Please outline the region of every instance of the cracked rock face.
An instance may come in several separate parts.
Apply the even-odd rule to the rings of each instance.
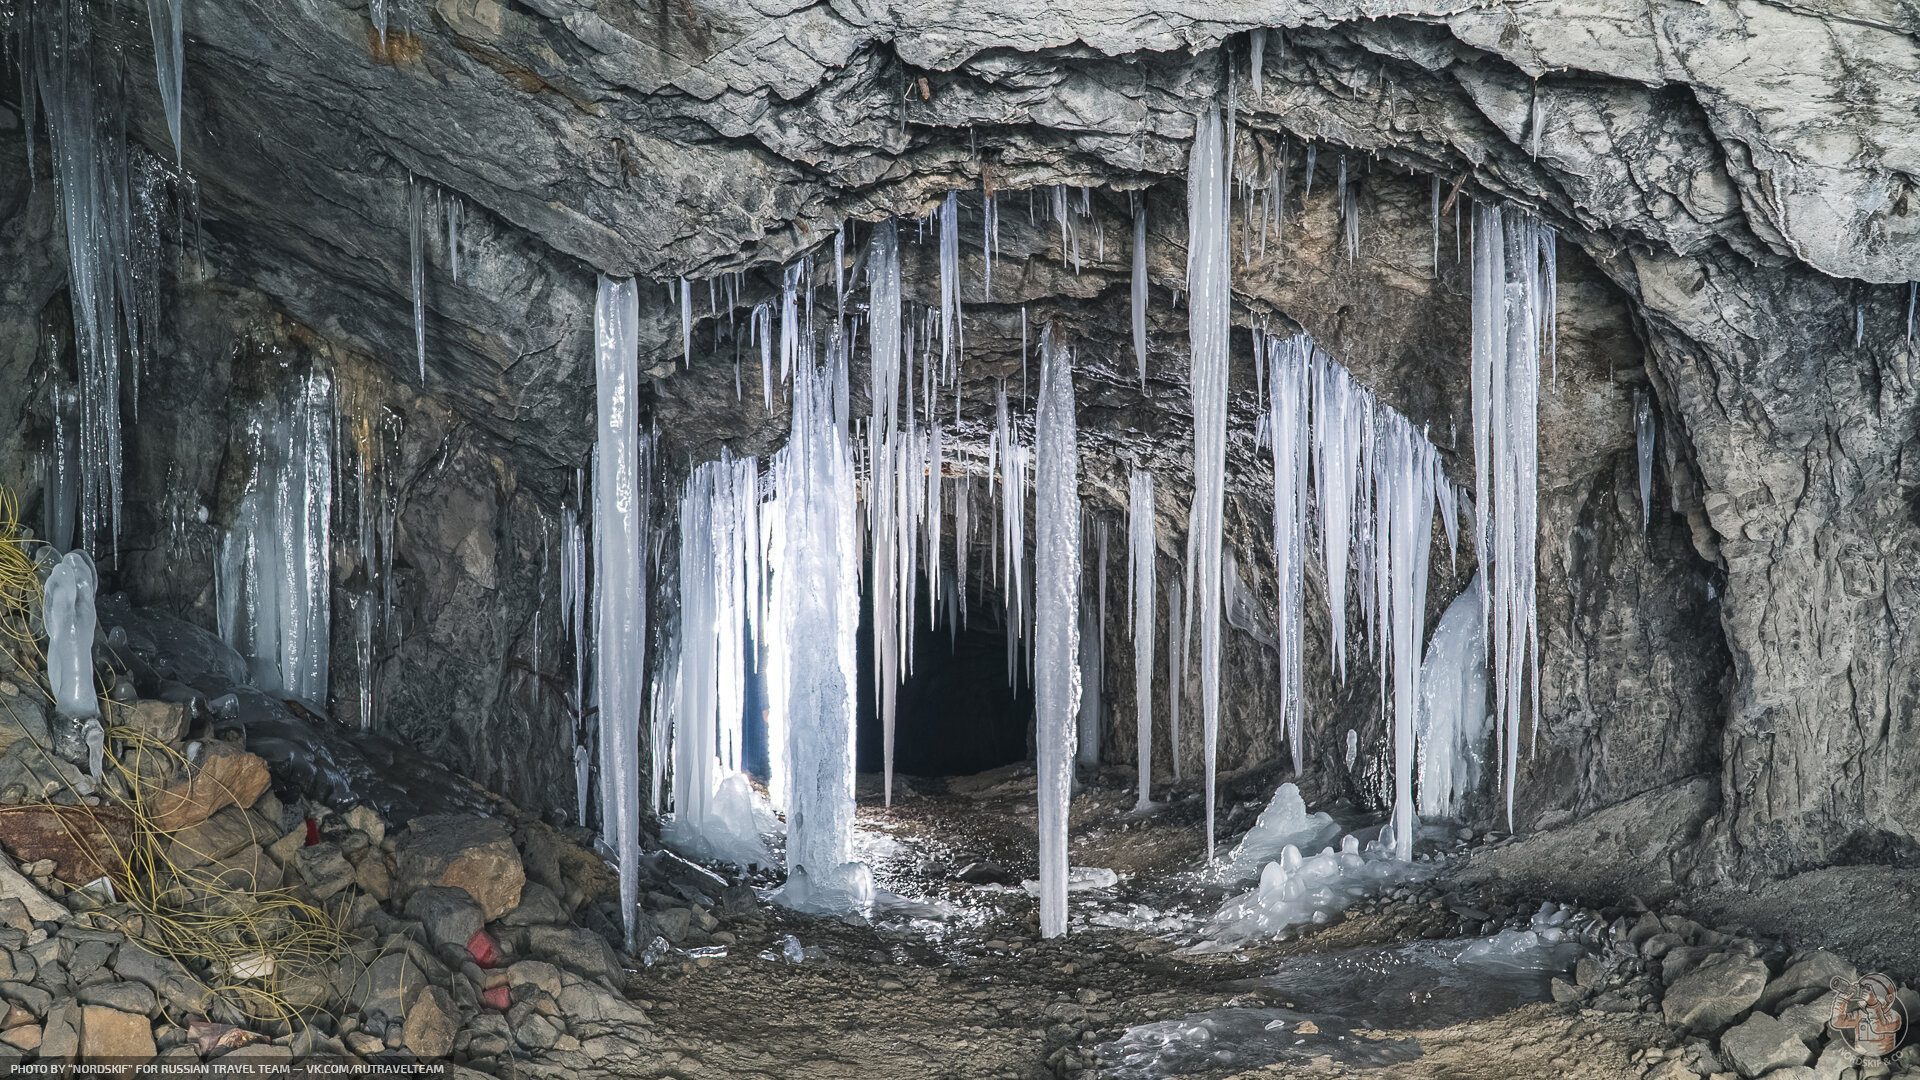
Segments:
[[[592,443],[592,301],[596,273],[641,276],[641,357],[668,486],[721,447],[765,455],[784,440],[784,406],[760,402],[757,348],[742,340],[746,309],[778,291],[781,267],[813,253],[818,296],[832,303],[834,232],[893,214],[917,216],[961,190],[966,341],[958,439],[979,446],[1000,380],[1019,387],[1023,330],[1056,320],[1076,342],[1085,501],[1121,537],[1128,461],[1159,474],[1162,581],[1183,549],[1192,437],[1186,383],[1184,170],[1195,111],[1229,97],[1236,104],[1236,172],[1262,180],[1285,162],[1291,183],[1274,235],[1236,245],[1228,535],[1255,595],[1271,596],[1270,486],[1254,447],[1249,328],[1308,329],[1382,398],[1428,429],[1452,478],[1471,487],[1466,277],[1451,216],[1433,222],[1432,195],[1514,199],[1561,230],[1560,340],[1541,411],[1541,731],[1518,788],[1518,825],[1553,825],[1705,774],[1719,813],[1685,872],[1714,877],[1920,856],[1912,665],[1919,523],[1904,466],[1915,425],[1906,281],[1918,276],[1919,57],[1910,14],[1892,4],[1579,3],[1292,5],[1267,32],[1256,91],[1245,4],[930,5],[405,0],[379,36],[364,6],[321,0],[188,2],[184,165],[197,184],[199,228],[173,233],[165,321],[129,440],[128,549],[116,587],[210,621],[208,532],[169,529],[181,505],[206,505],[215,523],[238,342],[337,366],[406,423],[396,447],[398,624],[371,667],[387,727],[517,799],[568,808],[571,651],[557,619],[556,520]],[[46,373],[70,359],[59,234],[44,153],[29,185],[18,123],[0,135],[5,156],[0,378],[30,391],[0,408],[0,481],[37,498]],[[1374,670],[1327,678],[1325,583],[1309,577],[1309,772],[1331,793],[1374,794],[1386,748]],[[1280,756],[1273,652],[1238,631],[1228,636],[1223,767],[1248,767]],[[135,72],[135,138],[170,159],[141,7],[97,4],[98,37]],[[1152,352],[1145,389],[1133,379],[1127,293],[1134,203],[1147,212]],[[415,374],[407,215],[410,181],[427,186],[427,377]],[[1130,639],[1117,617],[1108,631],[1109,760],[1131,755]],[[1641,389],[1658,403],[1653,523],[1641,531],[1631,409]],[[938,304],[936,247],[906,245],[908,300]],[[1054,183],[1094,189],[1072,240],[1043,211]],[[1363,243],[1349,259],[1333,188],[1343,158],[1357,191]],[[983,290],[981,192],[996,192],[1002,221],[992,296]],[[1473,552],[1435,563],[1430,623],[1473,572]],[[686,276],[696,297],[693,356],[683,359],[677,283]],[[335,662],[334,712],[359,696],[354,664]],[[456,200],[464,215],[455,281],[444,213]],[[357,646],[337,589],[334,657]],[[355,555],[341,552],[335,584],[356,580]],[[1343,760],[1347,729],[1364,749],[1351,771]]]

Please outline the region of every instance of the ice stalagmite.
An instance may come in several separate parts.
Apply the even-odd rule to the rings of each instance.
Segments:
[[[1041,383],[1036,419],[1035,662],[1033,666],[1036,726],[1041,936],[1048,938],[1064,935],[1067,925],[1068,809],[1076,742],[1075,719],[1080,697],[1078,654],[1081,553],[1076,411],[1070,354],[1051,326],[1043,333]]]
[[[237,455],[250,464],[231,525],[221,540],[215,568],[217,618],[221,637],[249,661],[255,686],[278,696],[303,700],[324,711],[328,682],[330,626],[333,394],[331,377],[321,370],[284,378],[246,418]]]
[[[854,469],[848,433],[833,411],[834,371],[816,368],[809,359],[794,370],[791,437],[772,463],[779,510],[772,532],[773,592],[770,620],[786,654],[779,665],[785,682],[782,700],[787,736],[788,884],[775,899],[810,910],[856,910],[871,896],[871,876],[852,861],[855,769],[856,637],[858,627],[860,547]]]
[[[1303,636],[1304,632],[1304,576],[1307,534],[1310,430],[1309,418],[1311,339],[1302,334],[1283,341],[1267,340],[1270,375],[1268,383],[1269,434],[1274,474],[1273,542],[1278,595],[1276,632],[1282,713],[1296,776],[1304,766]]]
[[[1157,600],[1155,581],[1157,547],[1155,521],[1153,474],[1145,469],[1134,468],[1129,479],[1129,601],[1131,610],[1134,657],[1138,783],[1137,808],[1143,809],[1150,805],[1152,721],[1152,671],[1154,659],[1154,635]]]
[[[1519,209],[1477,203],[1473,223],[1472,393],[1473,397],[1478,551],[1487,577],[1484,586],[1509,819],[1511,824],[1528,671],[1537,679],[1538,651],[1535,593],[1537,544],[1537,406],[1542,338],[1550,339],[1555,320],[1553,231]],[[1537,726],[1537,692],[1532,709]]]
[[[1221,542],[1223,519],[1231,301],[1230,284],[1230,197],[1225,134],[1217,106],[1198,119],[1188,172],[1189,230],[1187,275],[1191,356],[1190,385],[1193,399],[1195,493],[1189,521],[1189,557],[1193,571],[1200,628],[1203,739],[1208,861],[1214,856],[1215,771],[1219,715],[1219,679],[1221,636]]]
[[[182,0],[146,0],[154,49],[157,79],[170,136],[176,151],[176,162],[181,161],[181,97],[183,62],[182,17]]]
[[[635,940],[640,818],[639,727],[645,689],[647,586],[644,555],[648,547],[648,493],[644,484],[638,404],[638,299],[635,281],[600,278],[595,312],[597,436],[594,483],[595,676],[599,718],[601,783],[611,794],[612,817],[602,822],[602,838],[617,855],[623,922],[630,950],[640,946]]]
[[[1423,816],[1454,816],[1460,811],[1462,798],[1477,787],[1484,741],[1488,734],[1486,638],[1480,575],[1446,609],[1428,645],[1420,676],[1420,707],[1417,720],[1419,811]]]
[[[1651,396],[1644,388],[1636,391],[1634,399],[1634,421],[1636,440],[1638,482],[1643,515],[1643,535],[1650,525],[1650,512],[1653,481],[1653,463],[1656,440],[1655,424]]]
[[[44,587],[42,613],[48,640],[47,653],[48,677],[58,715],[68,718],[87,718],[99,716],[92,657],[96,626],[95,600],[98,581],[92,559],[81,550],[66,554],[49,575]]]
[[[1134,209],[1134,226],[1131,292],[1131,310],[1133,341],[1138,378],[1142,391],[1146,388],[1147,366],[1147,346],[1146,313],[1148,292],[1146,237],[1146,210],[1144,197],[1139,197]]]

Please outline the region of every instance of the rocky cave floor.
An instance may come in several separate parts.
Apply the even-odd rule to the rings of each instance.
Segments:
[[[1524,928],[1541,903],[1570,898],[1451,889],[1449,873],[1372,898],[1295,938],[1204,955],[1186,949],[1229,888],[1196,880],[1202,834],[1199,797],[1188,790],[1154,815],[1133,817],[1130,778],[1110,768],[1074,799],[1072,865],[1116,870],[1115,887],[1074,894],[1067,938],[1041,941],[1034,904],[1017,884],[1034,866],[1032,770],[1018,766],[950,781],[897,778],[895,806],[881,807],[876,777],[861,777],[861,851],[882,887],[919,901],[951,904],[958,914],[938,922],[880,917],[877,924],[801,915],[765,904],[714,907],[714,933],[691,927],[676,950],[633,972],[625,989],[651,1016],[654,1054],[617,1071],[624,1076],[994,1078],[1328,1075],[1484,1078],[1533,1077],[1771,1077],[1776,1080],[1920,1074],[1920,1059],[1861,1060],[1825,1028],[1832,976],[1856,977],[1856,968],[1838,956],[1749,936],[1740,925],[1703,926],[1679,914],[1648,913],[1641,904],[1569,911],[1587,930],[1588,959],[1515,1001],[1508,987],[1389,983],[1411,1006],[1385,1000],[1349,1026],[1257,980],[1316,954],[1494,934],[1504,927]],[[1230,1020],[1200,1053],[1129,1063],[1119,1042],[1131,1027],[1179,1020],[1238,1009],[1261,1020],[1250,1042]],[[1497,837],[1440,841],[1450,866],[1514,841]],[[1222,834],[1244,831],[1263,803],[1254,798],[1231,805]],[[1260,1036],[1269,1015],[1293,1026],[1288,1047]],[[778,957],[788,935],[806,950],[797,964]],[[683,906],[670,895],[649,894],[650,910]]]

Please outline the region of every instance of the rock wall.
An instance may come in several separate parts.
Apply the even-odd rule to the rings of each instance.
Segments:
[[[707,305],[705,281],[738,270],[743,306],[771,295],[781,264],[824,245],[842,221],[924,213],[948,189],[1001,192],[1003,254],[991,299],[977,293],[979,204],[968,196],[964,440],[982,437],[996,380],[1018,377],[1021,326],[1057,319],[1076,340],[1087,504],[1118,521],[1129,459],[1150,463],[1161,479],[1160,550],[1181,552],[1189,461],[1182,308],[1185,143],[1195,110],[1224,97],[1237,103],[1237,168],[1258,177],[1284,158],[1295,171],[1286,225],[1268,252],[1235,270],[1235,325],[1309,329],[1386,401],[1427,426],[1455,479],[1470,479],[1465,282],[1445,219],[1434,266],[1430,193],[1519,200],[1561,228],[1559,374],[1543,392],[1541,522],[1542,727],[1517,791],[1521,827],[1564,820],[1703,774],[1718,776],[1721,809],[1694,873],[1735,877],[1840,861],[1914,856],[1911,644],[1915,519],[1903,470],[1913,414],[1904,281],[1915,276],[1915,45],[1905,15],[1884,4],[1824,10],[1661,0],[1624,17],[1608,4],[1297,6],[1268,35],[1256,90],[1243,7],[1208,3],[1039,7],[803,5],[772,14],[734,2],[635,9],[605,0],[456,0],[400,5],[383,40],[357,5],[188,3],[185,159],[205,218],[149,383],[178,395],[171,421],[142,413],[130,503],[157,523],[175,480],[212,499],[222,358],[261,326],[285,327],[352,367],[405,419],[400,548],[407,628],[378,674],[392,727],[510,793],[567,805],[564,703],[532,687],[566,680],[545,536],[591,439],[590,311],[594,272],[643,275],[641,349],[668,482],[723,443],[750,454],[778,446],[785,418],[756,401],[752,352],[736,399],[730,314]],[[45,179],[7,188],[9,248],[0,365],[24,387],[58,355],[61,266]],[[1236,342],[1228,528],[1256,594],[1271,573],[1245,336]],[[1277,756],[1270,652],[1236,632],[1228,648],[1226,767],[1248,768]],[[409,177],[465,208],[461,278],[452,280],[442,217],[428,230],[427,379],[415,374],[407,234]],[[1369,670],[1338,686],[1318,674],[1310,688],[1312,769],[1337,777],[1347,727],[1375,754],[1384,732]],[[1146,392],[1133,385],[1126,312],[1128,191],[1149,213],[1154,355]],[[1022,192],[1054,183],[1096,187],[1079,268],[1064,266],[1055,224],[1021,212]],[[1644,386],[1659,404],[1661,448],[1651,528],[1641,533],[1630,402]],[[34,492],[34,390],[0,410],[0,479]],[[1126,758],[1132,727],[1128,647],[1117,623],[1109,640],[1110,758]],[[108,4],[98,32],[138,73],[150,70],[144,15]],[[196,579],[135,552],[120,587],[181,602]],[[1343,154],[1359,188],[1363,245],[1353,260],[1341,248],[1332,177]],[[696,281],[696,349],[684,369],[672,281]],[[1325,669],[1325,593],[1309,580],[1308,672]],[[908,250],[909,299],[938,299],[931,248]],[[140,93],[132,128],[150,148],[167,146],[156,95]],[[1432,621],[1472,570],[1466,553],[1434,576]],[[1313,196],[1299,180],[1306,139],[1318,150]]]

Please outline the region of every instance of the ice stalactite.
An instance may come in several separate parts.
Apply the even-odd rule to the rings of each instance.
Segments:
[[[771,632],[782,644],[780,703],[785,731],[788,883],[774,898],[782,904],[811,911],[856,911],[872,902],[871,872],[853,860],[852,841],[855,800],[856,640],[859,618],[860,543],[854,467],[848,431],[834,409],[834,387],[845,371],[816,368],[810,359],[794,369],[791,438],[772,463],[778,509],[770,531],[774,586],[770,615]]]
[[[1362,456],[1368,421],[1368,401],[1364,390],[1354,385],[1346,369],[1318,349],[1309,349],[1312,392],[1312,429],[1313,473],[1330,618],[1330,667],[1344,681],[1347,669],[1346,619],[1348,575],[1361,496]]]
[[[453,283],[458,283],[460,276],[461,235],[465,218],[464,203],[456,196],[449,195],[446,199],[447,251],[449,266],[449,278]]]
[[[735,458],[723,449],[721,458],[695,467],[679,500],[680,557],[678,638],[680,683],[673,730],[673,813],[661,834],[668,843],[692,855],[740,864],[765,863],[767,858],[751,790],[738,770],[744,703],[744,659],[753,593],[748,579],[759,573],[759,539],[748,504],[757,502],[757,464],[754,458]]]
[[[1138,783],[1137,810],[1149,807],[1151,799],[1152,685],[1155,620],[1158,599],[1155,582],[1157,548],[1153,473],[1134,467],[1129,478],[1128,557],[1129,602],[1134,650],[1134,666]]]
[[[1637,468],[1642,515],[1643,535],[1650,525],[1650,513],[1653,482],[1653,466],[1656,438],[1656,429],[1651,396],[1644,388],[1636,391],[1634,399],[1634,421],[1636,440]]]
[[[1230,261],[1230,196],[1226,136],[1217,106],[1198,119],[1188,170],[1189,232],[1187,279],[1191,353],[1190,385],[1193,399],[1195,494],[1190,514],[1188,556],[1193,571],[1200,631],[1203,741],[1208,861],[1214,857],[1215,772],[1219,716],[1219,676],[1221,637],[1221,566],[1231,302]]]
[[[682,329],[683,349],[683,369],[690,368],[692,352],[693,308],[691,285],[683,275],[679,280],[679,299]]]
[[[1250,71],[1254,98],[1258,100],[1263,97],[1263,84],[1266,46],[1268,30],[1264,27],[1251,30],[1249,35],[1250,53]]]
[[[146,0],[154,49],[157,81],[169,132],[176,151],[176,163],[180,163],[182,152],[181,100],[183,67],[182,0]]]
[[[960,307],[959,228],[958,194],[949,191],[939,210],[939,250],[941,281],[940,296],[941,368],[944,378],[951,378],[960,351],[961,319]]]
[[[1350,263],[1356,259],[1359,243],[1359,208],[1357,194],[1357,181],[1351,182],[1348,174],[1346,157],[1342,155],[1339,162],[1337,180],[1337,194],[1342,222],[1342,231],[1346,250]]]
[[[898,436],[902,343],[901,285],[897,225],[890,219],[875,226],[867,257],[869,281],[870,411],[866,434],[869,459],[867,493],[868,526],[873,580],[873,621],[876,692],[883,732],[883,800],[891,806],[895,719],[901,668],[899,621],[893,617],[902,585],[897,566],[901,536],[895,458],[904,451]]]
[[[1303,335],[1283,340],[1267,339],[1269,440],[1274,472],[1273,544],[1277,586],[1277,631],[1281,712],[1296,776],[1304,767],[1304,699],[1303,682],[1304,590],[1310,469],[1310,402],[1312,342]]]
[[[413,308],[413,322],[420,383],[424,386],[426,379],[425,284],[425,258],[427,217],[425,187],[417,177],[410,177],[408,189],[408,217],[410,252],[410,277]]]
[[[1473,225],[1472,383],[1478,550],[1487,579],[1484,583],[1509,823],[1511,827],[1528,672],[1536,689],[1532,713],[1537,728],[1538,636],[1535,594],[1537,543],[1537,410],[1541,349],[1550,346],[1555,323],[1555,232],[1528,213],[1492,204],[1476,204]]]
[[[1134,228],[1131,291],[1131,311],[1133,342],[1138,378],[1142,392],[1146,389],[1148,347],[1147,342],[1146,313],[1148,298],[1147,254],[1146,245],[1146,209],[1143,197],[1136,196],[1134,211]]]
[[[326,711],[330,628],[333,384],[329,374],[317,370],[283,378],[246,418],[231,458],[247,462],[238,505],[220,546],[215,577],[220,636],[249,662],[255,686],[269,693],[310,703],[316,712]]]
[[[561,510],[560,611],[566,638],[572,648],[573,688],[568,700],[572,741],[577,748],[584,749],[586,741],[583,723],[587,708],[587,685],[592,645],[587,626],[588,611],[591,604],[586,523],[581,514],[586,507],[586,470],[576,469],[572,501]],[[580,758],[581,771],[576,778],[576,824],[585,825],[588,820],[587,806],[589,787],[586,758]],[[657,817],[660,812],[662,771],[655,771],[652,807]]]
[[[638,296],[635,281],[600,278],[595,312],[597,435],[594,481],[594,633],[596,644],[595,687],[598,704],[601,784],[612,812],[601,824],[602,840],[617,857],[622,917],[629,949],[636,948],[639,840],[639,722],[644,703],[647,607],[648,496],[638,409]]]
[[[386,36],[388,25],[388,6],[389,0],[369,0],[369,12],[370,20],[375,28],[383,49],[386,43]]]
[[[1041,935],[1046,938],[1059,937],[1067,930],[1068,810],[1076,736],[1074,720],[1081,692],[1078,663],[1081,551],[1076,412],[1070,353],[1050,325],[1041,338],[1041,388],[1036,423],[1035,662],[1033,666],[1036,726]]]
[[[1420,675],[1420,707],[1417,721],[1419,810],[1423,816],[1446,817],[1458,814],[1463,797],[1478,787],[1482,750],[1488,732],[1486,632],[1480,574],[1445,610],[1427,648]]]
[[[19,6],[15,24],[21,67],[23,125],[31,129],[36,98],[45,119],[68,256],[69,290],[79,374],[78,449],[77,549],[92,550],[106,529],[117,557],[122,495],[122,395],[137,409],[138,382],[157,324],[158,223],[143,216],[154,213],[153,200],[136,191],[126,130],[127,97],[118,59],[95,59],[90,8],[83,0],[38,0]]]

